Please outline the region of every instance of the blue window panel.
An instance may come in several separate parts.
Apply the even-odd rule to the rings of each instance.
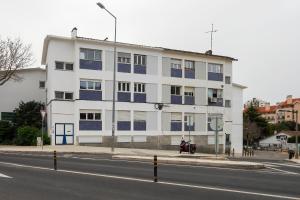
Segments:
[[[185,100],[184,104],[189,105],[194,105],[195,104],[195,100],[194,96],[185,96],[185,98],[184,96]]]
[[[195,79],[195,70],[189,69],[185,69],[185,78]]]
[[[102,70],[102,61],[98,61],[88,60],[80,59],[80,69],[98,70]]]
[[[208,99],[208,105],[211,106],[216,106],[223,107],[223,98],[219,98],[218,97],[217,102],[210,102],[210,99]]]
[[[146,129],[146,121],[134,121],[134,130],[137,131],[145,131]]]
[[[117,124],[117,130],[131,130],[131,122],[129,121],[118,121]]]
[[[80,99],[83,100],[99,101],[102,101],[102,91],[86,90],[80,90]]]
[[[144,93],[134,93],[134,102],[143,103],[147,102],[146,101],[146,94]]]
[[[182,131],[182,122],[171,122],[171,131]]]
[[[79,123],[79,130],[84,130],[91,131],[98,130],[96,131],[101,130],[102,130],[102,121],[94,121],[80,120]]]
[[[131,64],[118,63],[118,72],[131,73]]]
[[[118,101],[121,102],[130,102],[131,100],[131,93],[129,92],[118,92]]]
[[[182,96],[175,95],[171,95],[171,104],[182,104]]]
[[[177,69],[171,68],[171,77],[175,77],[182,78],[182,69]]]
[[[223,81],[223,73],[218,73],[208,72],[208,80],[219,81]]]
[[[195,125],[193,124],[190,126],[189,127],[187,123],[185,123],[184,128],[185,131],[189,131],[189,129],[190,127],[190,131],[195,131]]]
[[[134,73],[139,74],[146,74],[146,66],[138,65],[134,65]]]

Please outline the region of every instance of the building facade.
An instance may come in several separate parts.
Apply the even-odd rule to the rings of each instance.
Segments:
[[[46,74],[44,69],[40,68],[28,68],[22,69],[17,71],[17,73],[20,78],[18,81],[12,80],[7,81],[4,85],[0,86],[0,92],[1,96],[0,101],[0,120],[12,120],[14,114],[13,113],[14,109],[18,107],[21,101],[25,102],[32,101],[32,100],[44,103],[46,102],[46,95],[45,88]]]
[[[215,144],[215,135],[210,125],[215,116],[221,117],[224,123],[223,129],[219,134],[218,141],[220,152],[224,152],[226,143],[231,143],[237,153],[242,151],[242,91],[245,87],[232,83],[232,63],[235,59],[228,57],[168,49],[121,43],[117,43],[116,108],[116,133],[115,146],[120,147],[128,147],[162,149],[177,149],[183,135],[187,139],[190,132],[192,142],[197,144],[198,152],[213,152]],[[46,36],[44,43],[42,63],[46,65],[47,73],[47,110],[48,130],[52,137],[52,145],[66,144],[110,146],[112,142],[112,126],[113,70],[114,62],[113,42],[78,37],[73,31],[72,37]],[[235,139],[230,141],[230,137]]]

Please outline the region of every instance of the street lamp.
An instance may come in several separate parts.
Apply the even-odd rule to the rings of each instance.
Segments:
[[[293,115],[293,117],[295,113],[296,115],[296,136],[295,134],[296,140],[296,151],[295,158],[298,159],[299,155],[298,139],[298,132],[297,134],[298,130],[298,110],[294,111],[296,110],[277,110],[280,112],[291,112]]]
[[[113,17],[115,22],[114,42],[114,59],[113,76],[113,97],[112,114],[112,144],[111,151],[114,152],[115,140],[115,96],[116,78],[116,40],[117,22],[117,18],[109,11],[108,11],[102,3],[98,2],[97,5],[102,9],[103,9]]]

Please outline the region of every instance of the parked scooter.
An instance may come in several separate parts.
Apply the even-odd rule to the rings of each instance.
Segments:
[[[182,140],[180,146],[180,154],[183,152],[191,152],[189,153],[194,154],[196,151],[196,144],[191,144],[190,141],[187,141],[187,142],[184,140]]]

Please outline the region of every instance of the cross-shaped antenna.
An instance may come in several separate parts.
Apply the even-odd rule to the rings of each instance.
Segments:
[[[217,32],[217,30],[214,30],[213,24],[212,23],[212,27],[211,31],[206,32],[206,33],[210,33],[211,35],[211,51],[212,53],[212,49],[213,37],[213,33]]]

